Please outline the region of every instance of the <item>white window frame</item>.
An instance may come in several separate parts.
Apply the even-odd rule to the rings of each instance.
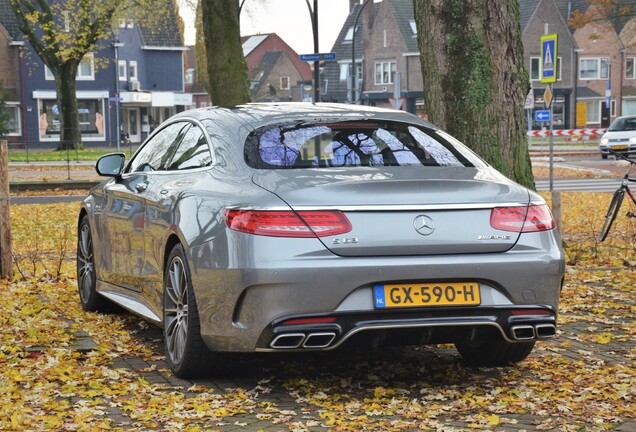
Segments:
[[[610,102],[610,117],[614,117],[617,115],[616,112],[617,104],[615,99],[612,99]]]
[[[119,81],[126,81],[127,79],[127,64],[126,60],[118,60],[117,71],[118,69],[118,77]]]
[[[54,81],[55,78],[52,72],[48,67],[49,66],[44,65],[45,79],[47,81]]]
[[[16,121],[16,131],[12,132],[8,131],[6,135],[9,136],[22,136],[22,115],[19,103],[15,102],[7,102],[5,108],[8,112],[15,112],[12,116]]]
[[[342,81],[347,81],[347,80],[349,76],[349,72],[351,65],[350,63],[340,63],[340,69],[339,80]]]
[[[76,79],[79,80],[95,80],[95,74],[94,55],[91,53],[89,53],[84,56],[78,67]],[[89,74],[82,74],[82,65],[86,65],[87,63],[89,67]]]
[[[601,104],[606,102],[603,100],[597,99],[599,100],[590,100],[586,101],[587,105],[587,109],[586,124],[601,124]],[[590,117],[591,113],[596,117]]]
[[[374,75],[375,85],[382,85],[393,84],[393,79],[394,75],[397,71],[397,66],[395,61],[385,61],[383,62],[376,62],[374,68],[375,73]],[[385,73],[387,73],[388,68],[387,80],[384,79]],[[380,79],[377,78],[380,77]]]
[[[541,75],[541,66],[540,57],[536,57],[532,56],[534,57],[530,57],[530,64],[529,69],[530,81],[540,81]],[[533,76],[533,72],[536,72],[535,76]],[[535,66],[536,63],[536,68],[532,66]]]
[[[579,59],[579,79],[584,81],[591,80],[605,80],[609,78],[609,65],[610,63],[609,58],[603,57],[587,57]],[[585,62],[596,63],[596,67],[594,73],[596,75],[586,77],[582,76],[583,70],[582,63]],[[603,74],[603,64],[607,65]]]
[[[413,34],[413,36],[416,36],[417,34],[417,29],[416,22],[414,19],[410,19],[409,22],[409,24]]]
[[[625,79],[636,79],[636,57],[627,57],[625,63]],[[628,69],[627,65],[631,62],[632,66],[631,76],[628,75]]]
[[[289,90],[290,88],[290,77],[288,76],[281,76],[279,80],[280,82],[280,86],[279,86],[281,90]],[[284,80],[286,80],[287,85],[285,87],[284,84]]]
[[[130,81],[138,81],[138,66],[137,61],[131,60],[128,64],[128,69],[129,77]]]

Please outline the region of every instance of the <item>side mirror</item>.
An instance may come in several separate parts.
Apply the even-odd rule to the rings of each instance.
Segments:
[[[125,160],[125,154],[121,153],[112,153],[103,156],[99,158],[96,164],[96,171],[100,176],[115,177],[119,177],[123,171]]]

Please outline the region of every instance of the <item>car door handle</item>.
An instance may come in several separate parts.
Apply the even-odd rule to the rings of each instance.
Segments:
[[[140,193],[145,191],[146,190],[148,186],[148,182],[146,180],[145,182],[138,183],[135,187],[136,191]]]

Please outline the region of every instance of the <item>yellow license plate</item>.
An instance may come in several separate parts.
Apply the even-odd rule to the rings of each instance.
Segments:
[[[613,148],[611,149],[616,150],[627,150],[628,146],[626,145],[615,145],[611,147]]]
[[[393,284],[377,285],[374,286],[374,303],[376,308],[417,307],[479,305],[481,301],[479,284],[475,282],[454,282],[450,283],[442,282],[434,283]]]

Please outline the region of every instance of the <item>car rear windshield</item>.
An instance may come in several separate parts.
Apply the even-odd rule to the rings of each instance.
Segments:
[[[415,166],[472,167],[486,165],[477,156],[456,140],[443,132],[398,122],[364,121],[298,123],[270,125],[256,130],[249,135],[245,148],[245,159],[249,166],[259,169],[353,167],[390,166]]]

